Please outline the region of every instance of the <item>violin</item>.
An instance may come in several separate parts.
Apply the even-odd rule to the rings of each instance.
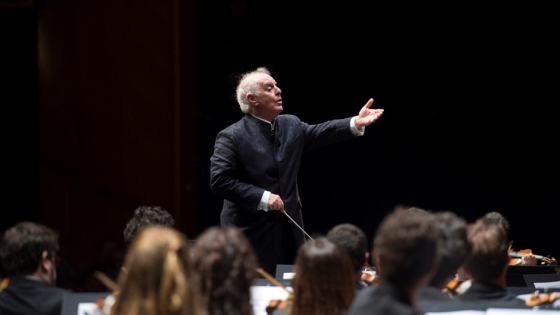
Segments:
[[[443,290],[443,292],[444,292],[451,296],[451,297],[459,294],[460,293],[459,289],[461,285],[464,281],[458,279],[458,277],[456,277],[448,282]]]
[[[9,283],[9,278],[4,278],[0,283],[0,293],[3,289],[7,288],[7,287]]]
[[[526,301],[526,305],[531,307],[543,304],[553,303],[555,300],[559,300],[560,298],[560,293],[556,292],[552,293],[546,293],[539,296],[539,290],[536,290]]]
[[[272,315],[276,309],[283,309],[288,307],[292,305],[293,300],[293,296],[291,293],[285,301],[279,300],[271,300],[266,308],[266,312],[268,315]]]
[[[120,290],[119,285],[102,272],[96,271],[94,275],[99,280],[108,288],[112,290],[112,294],[103,299],[104,298],[97,299],[95,303],[96,303],[98,311],[104,314],[110,314],[110,311],[116,300],[116,296],[117,296]]]
[[[509,265],[515,266],[520,265],[521,265],[522,261],[522,257],[523,257],[529,254],[533,254],[531,249],[523,249],[525,250],[516,251],[518,252],[511,250],[510,253],[510,260]],[[552,265],[556,265],[558,264],[557,260],[553,257],[551,258],[540,255],[534,255],[537,260],[537,261],[541,261],[541,264]]]
[[[293,298],[293,293],[273,277],[261,268],[257,268],[257,272],[262,276],[268,280],[275,285],[282,288],[289,293],[288,297],[284,301],[280,300],[271,300],[266,308],[266,314],[270,315],[277,309],[282,309],[287,307],[292,304]]]
[[[373,285],[377,285],[379,281],[379,278],[377,273],[374,267],[373,267],[367,263],[366,263],[363,270],[362,271],[361,277],[361,281],[363,281],[366,287],[373,284]]]

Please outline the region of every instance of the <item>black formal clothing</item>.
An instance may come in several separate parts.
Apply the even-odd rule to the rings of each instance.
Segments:
[[[418,295],[418,299],[420,302],[425,300],[432,301],[450,301],[453,299],[446,293],[445,293],[440,289],[436,287],[430,286],[426,286],[428,287],[425,287],[420,290],[420,294]]]
[[[455,299],[462,302],[473,302],[494,303],[499,304],[499,307],[503,307],[522,308],[526,307],[525,302],[516,298],[516,296],[510,293],[503,288],[497,285],[488,283],[473,282],[470,288],[465,292],[457,296]]]
[[[356,292],[360,291],[366,288],[366,286],[364,282],[365,281],[359,280],[361,281],[356,281],[355,285],[356,289]]]
[[[221,226],[234,226],[240,228],[250,241],[260,261],[262,267],[271,274],[275,274],[276,265],[280,263],[294,263],[285,259],[285,254],[295,256],[295,250],[305,241],[303,233],[278,211],[270,211],[257,210],[265,190],[278,195],[282,198],[287,213],[303,228],[303,224],[300,200],[297,185],[297,177],[303,153],[309,150],[354,137],[350,127],[350,118],[330,121],[316,125],[309,125],[300,121],[297,117],[290,115],[281,115],[276,118],[273,132],[270,124],[248,114],[239,121],[220,132],[216,139],[214,153],[211,159],[211,189],[225,199],[221,215]],[[289,242],[294,243],[294,248],[286,252]]]
[[[382,282],[374,287],[368,287],[360,291],[357,295],[350,309],[346,315],[419,315],[419,313],[414,309],[410,300],[402,291],[392,284],[386,282]]]
[[[453,311],[462,309],[459,302],[452,298],[446,293],[442,292],[442,290],[436,287],[428,286],[421,289],[418,295],[417,299],[419,304],[425,312],[432,312]]]
[[[0,315],[27,315],[31,314],[38,315],[60,315],[63,296],[64,293],[69,291],[63,289],[50,287],[45,283],[37,279],[33,279],[23,276],[11,277],[9,281],[8,287],[0,292]]]

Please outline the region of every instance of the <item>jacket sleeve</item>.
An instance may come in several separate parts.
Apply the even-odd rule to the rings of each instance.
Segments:
[[[265,190],[264,189],[240,180],[237,165],[238,163],[235,144],[232,135],[226,131],[222,131],[217,137],[215,144],[214,153],[211,158],[210,181],[210,186],[213,192],[226,199],[243,207],[253,212],[257,211],[259,204]]]
[[[341,141],[357,137],[357,135],[353,134],[350,127],[350,122],[351,118],[344,119],[333,120],[315,125],[311,125],[301,122],[302,128],[304,129],[305,135],[304,145],[305,151],[307,151]]]

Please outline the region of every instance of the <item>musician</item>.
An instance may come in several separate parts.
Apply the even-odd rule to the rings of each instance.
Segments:
[[[417,305],[415,297],[421,288],[426,285],[437,267],[439,261],[437,251],[437,244],[439,232],[435,224],[433,216],[409,211],[395,211],[385,218],[378,229],[374,240],[373,259],[377,267],[380,278],[379,284],[374,287],[368,287],[360,291],[347,315],[373,315],[377,314],[390,315],[416,315],[422,312],[414,305]]]
[[[128,247],[130,245],[138,233],[145,227],[155,225],[159,225],[167,227],[174,227],[175,221],[169,212],[162,208],[158,206],[142,206],[135,209],[133,216],[128,222],[123,232],[125,241]]]
[[[295,264],[296,275],[292,280],[293,300],[287,308],[276,310],[272,315],[343,315],[349,308],[355,296],[356,291],[352,265],[350,259],[341,247],[334,244],[324,237],[319,237],[312,242],[308,242],[299,248]]]
[[[511,227],[509,222],[503,215],[498,212],[489,212],[483,217],[488,223],[495,224],[501,227],[505,231],[506,235],[509,240],[509,247],[511,248],[513,242],[510,235]],[[531,266],[532,265],[537,265],[537,261],[536,257],[531,252],[521,258],[519,265]],[[552,261],[550,258],[544,256],[543,261],[550,265]]]
[[[472,251],[463,268],[466,273],[469,274],[472,282],[470,288],[455,298],[460,301],[471,302],[500,303],[494,306],[513,307],[524,307],[525,305],[523,301],[517,299],[516,296],[506,291],[506,273],[509,265],[508,246],[508,242],[507,237],[503,230],[497,225],[488,223],[483,217],[469,227],[468,236],[473,246]]]
[[[181,233],[171,228],[159,225],[152,225],[142,229],[133,241],[127,254],[124,267],[119,276],[119,283],[120,289],[110,313],[112,315],[148,314],[167,315],[208,315],[202,307],[198,289],[195,283],[187,238]]]
[[[366,286],[362,279],[362,271],[369,258],[369,254],[367,248],[367,240],[364,232],[355,225],[346,223],[347,224],[339,224],[328,231],[326,238],[330,241],[343,249],[348,255],[352,264],[354,275],[354,279],[356,283],[356,290],[361,290]]]
[[[436,301],[449,301],[451,297],[448,293],[444,293],[443,290],[449,282],[453,279],[459,268],[464,264],[473,246],[467,236],[467,222],[452,212],[442,212],[434,214],[435,224],[439,230],[438,250],[440,255],[440,262],[436,271],[429,283],[429,285],[423,288],[420,292],[419,299],[421,302]]]
[[[243,234],[237,228],[229,227],[219,229],[212,226],[199,236],[192,250],[192,260],[195,272],[195,278],[202,295],[202,301],[208,315],[219,315],[223,314],[236,315],[253,314],[252,310],[250,290],[257,273],[257,259],[249,243]]]
[[[267,272],[275,274],[275,265],[281,263],[292,264],[295,257],[296,250],[304,241],[304,234],[277,210],[284,210],[303,228],[301,205],[297,187],[297,176],[303,153],[312,149],[362,135],[365,127],[377,120],[382,114],[384,110],[370,109],[374,99],[370,99],[356,117],[330,121],[316,125],[308,125],[292,115],[279,115],[283,110],[281,90],[266,68],[259,68],[241,76],[236,93],[238,102],[244,115],[241,120],[220,132],[216,139],[214,153],[211,159],[211,175],[210,184],[213,191],[225,199],[221,215],[221,226],[236,226],[244,232],[255,250],[261,265]]]
[[[59,249],[57,232],[45,226],[30,222],[21,222],[7,230],[0,244],[0,258],[5,272],[9,279],[7,287],[0,292],[0,314],[23,314],[60,315],[63,296],[67,291],[56,287],[56,253]]]

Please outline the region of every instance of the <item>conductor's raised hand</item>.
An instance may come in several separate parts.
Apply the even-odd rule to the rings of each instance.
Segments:
[[[359,131],[363,130],[362,128],[369,125],[375,121],[383,114],[384,110],[382,109],[370,109],[370,108],[374,101],[372,97],[360,111],[358,115],[355,120],[355,126]]]
[[[268,204],[268,210],[283,210],[284,208],[284,204],[282,200],[279,195],[278,195],[271,193],[269,197]]]

